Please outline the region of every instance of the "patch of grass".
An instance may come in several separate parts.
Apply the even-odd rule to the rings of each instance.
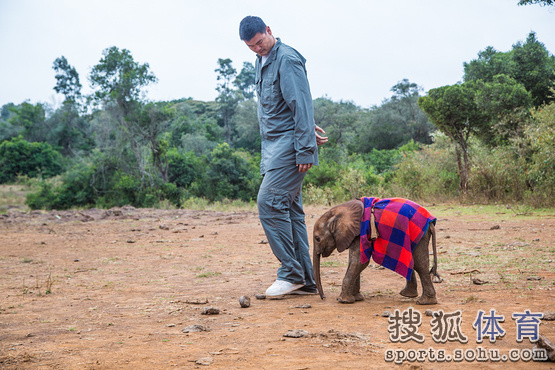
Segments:
[[[219,272],[207,272],[200,274],[196,275],[197,278],[205,278],[214,277],[222,274]]]
[[[206,199],[193,197],[186,200],[182,203],[181,208],[185,209],[196,210],[208,210],[224,212],[229,211],[250,211],[254,212],[257,211],[257,205],[255,201],[246,202],[239,200],[233,200],[225,199],[221,201],[211,202]]]
[[[27,211],[28,207],[25,205],[26,195],[30,190],[28,186],[24,185],[0,185],[0,213],[5,213],[8,208],[18,208],[23,211]]]
[[[337,267],[343,265],[343,263],[336,261],[321,261],[320,266],[323,267]]]

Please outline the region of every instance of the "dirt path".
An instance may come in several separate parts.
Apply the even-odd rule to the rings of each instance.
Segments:
[[[517,343],[517,325],[511,314],[528,310],[532,313],[555,311],[555,215],[516,216],[504,208],[482,212],[479,207],[429,206],[429,210],[438,218],[439,272],[446,281],[436,285],[440,305],[423,307],[397,293],[405,284],[400,276],[372,265],[363,274],[361,288],[366,301],[341,306],[336,300],[346,268],[347,254],[335,254],[323,260],[322,271],[326,301],[314,296],[296,296],[281,300],[258,300],[253,295],[263,292],[275,278],[278,261],[273,257],[255,212],[169,211],[125,208],[109,210],[24,213],[12,210],[0,217],[0,369],[23,368],[145,368],[194,367],[288,369],[354,368],[391,368],[394,364],[386,361],[387,354],[396,349],[445,351],[449,355],[459,349],[471,356],[477,347],[507,355],[515,348],[526,358],[533,346],[527,337]],[[489,361],[435,362],[428,357],[422,362],[405,360],[401,367],[446,368],[555,368],[555,363]],[[421,315],[421,326],[413,326],[426,340],[421,344],[413,340],[393,343],[386,311],[408,315],[410,306]],[[425,315],[426,309],[455,315],[459,311],[459,333],[454,341],[436,342],[432,337],[432,317]],[[477,331],[472,327],[480,310],[489,316],[492,309],[505,320],[499,324],[506,334],[491,343],[488,337],[477,343]],[[555,342],[555,321],[541,320],[538,331]],[[327,208],[310,206],[306,211],[310,238],[313,223]],[[239,297],[245,295],[251,298],[250,308],[240,308]],[[221,310],[219,315],[202,315],[207,306]]]

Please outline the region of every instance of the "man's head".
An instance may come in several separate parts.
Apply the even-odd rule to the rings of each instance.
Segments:
[[[247,16],[241,21],[239,29],[240,38],[244,41],[249,48],[260,56],[266,56],[272,49],[276,41],[269,27],[265,24],[261,18],[254,16]]]

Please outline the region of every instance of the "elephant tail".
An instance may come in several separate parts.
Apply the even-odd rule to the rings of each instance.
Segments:
[[[441,283],[443,280],[440,276],[437,271],[438,263],[437,251],[436,234],[435,225],[432,223],[429,224],[429,229],[431,233],[432,239],[432,243],[434,262],[432,267],[430,271],[430,275],[432,275],[432,281],[435,283]]]

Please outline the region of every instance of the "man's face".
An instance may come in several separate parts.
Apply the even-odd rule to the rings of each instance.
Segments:
[[[261,56],[266,56],[270,52],[273,47],[275,43],[275,39],[272,35],[270,28],[266,26],[266,33],[257,33],[250,41],[245,41],[246,45],[254,52]]]

